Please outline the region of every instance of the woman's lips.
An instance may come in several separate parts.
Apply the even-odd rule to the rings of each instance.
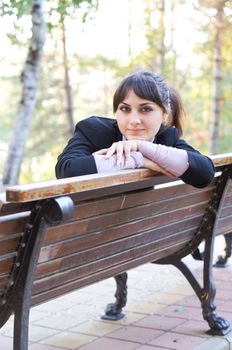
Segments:
[[[137,133],[142,132],[145,130],[143,129],[129,129],[126,131],[133,133]]]

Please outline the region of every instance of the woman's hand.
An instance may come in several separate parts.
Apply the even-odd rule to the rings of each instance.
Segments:
[[[106,159],[111,157],[112,155],[116,154],[117,164],[118,166],[123,165],[123,160],[124,158],[126,163],[129,160],[130,154],[133,151],[138,151],[138,145],[136,140],[125,140],[127,141],[122,141],[116,142],[111,145],[111,147],[104,149],[102,149],[94,153],[95,154],[105,155]]]
[[[128,140],[124,141],[121,141],[113,143],[109,148],[102,149],[92,154],[105,155],[106,160],[110,158],[114,155],[116,155],[116,162],[117,166],[125,166],[129,160],[130,156],[130,153],[134,151],[137,152],[139,147],[138,146],[139,141],[135,140]],[[144,167],[163,174],[172,178],[176,178],[175,176],[161,167],[156,163],[145,157],[144,158]]]

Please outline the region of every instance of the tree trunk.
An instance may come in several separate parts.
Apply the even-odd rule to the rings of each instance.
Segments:
[[[19,176],[24,153],[26,140],[28,135],[36,100],[36,92],[39,79],[40,65],[45,38],[45,25],[43,15],[43,0],[33,0],[31,13],[32,19],[32,36],[24,69],[21,74],[22,86],[22,94],[16,117],[16,121],[11,142],[9,146],[8,154],[3,175],[3,185],[13,185],[18,183]]]
[[[171,23],[170,27],[171,33],[171,40],[170,49],[172,53],[173,56],[171,73],[170,80],[174,82],[175,82],[177,78],[176,73],[176,62],[177,54],[174,45],[174,35],[176,27],[176,5],[175,0],[172,0],[171,5]]]
[[[219,124],[221,107],[222,99],[222,53],[221,51],[223,38],[224,24],[224,8],[226,1],[224,0],[218,0],[216,7],[217,10],[215,26],[216,31],[214,43],[214,75],[213,79],[214,81],[213,104],[212,118],[211,123],[210,146],[210,153],[215,154],[219,151],[218,147],[219,141]]]
[[[160,45],[159,51],[160,55],[160,71],[163,75],[164,74],[165,66],[165,27],[165,0],[162,0],[160,6],[160,22],[159,26],[160,36],[160,40],[159,47]]]
[[[66,111],[68,126],[68,132],[69,136],[72,136],[74,131],[73,109],[72,94],[72,90],[70,82],[69,70],[67,54],[66,45],[66,36],[65,29],[64,20],[61,21],[62,34],[63,54],[64,75],[65,85],[64,85],[66,97]]]
[[[129,0],[129,5],[128,22],[128,56],[131,61],[132,58],[132,47],[131,42],[132,26],[132,0]]]

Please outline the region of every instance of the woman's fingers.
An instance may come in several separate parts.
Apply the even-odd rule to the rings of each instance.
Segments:
[[[107,153],[108,149],[109,148],[104,148],[106,149],[102,149],[91,154],[94,155],[96,154],[101,155],[105,155]]]
[[[118,142],[116,145],[116,151],[117,165],[119,166],[123,165],[123,158],[124,146],[123,142]]]
[[[132,144],[130,142],[126,142],[125,141],[124,146],[125,161],[126,165],[129,160],[131,151],[132,151]]]
[[[123,142],[120,141],[116,143],[113,143],[111,147],[107,150],[106,154],[106,158],[110,158],[113,154],[116,154],[117,164],[119,167],[122,163],[124,147]]]
[[[137,151],[138,145],[137,147],[137,142],[134,140],[127,140],[125,141],[120,141],[112,144],[112,146],[107,150],[106,154],[106,158],[110,158],[113,154],[116,154],[117,159],[117,163],[118,165],[122,164],[124,158],[126,163],[128,161],[130,157],[130,153],[133,151]],[[124,155],[125,157],[125,158],[123,157]]]
[[[109,158],[115,153],[116,149],[115,143],[113,143],[110,148],[109,147],[106,153],[106,158]]]

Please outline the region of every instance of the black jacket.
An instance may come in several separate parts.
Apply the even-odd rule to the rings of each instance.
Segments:
[[[95,161],[92,153],[101,149],[110,147],[112,143],[122,140],[122,135],[118,128],[116,120],[102,117],[93,116],[77,123],[74,135],[69,141],[63,152],[59,155],[55,170],[57,178],[61,178],[77,176],[88,174],[97,173]],[[178,132],[176,128],[168,127],[162,125],[154,140],[155,143],[182,149],[187,150],[189,166],[185,173],[179,178],[184,181],[184,182],[196,187],[203,187],[208,185],[214,177],[214,167],[211,159],[201,154],[189,145],[183,140],[178,137]]]

